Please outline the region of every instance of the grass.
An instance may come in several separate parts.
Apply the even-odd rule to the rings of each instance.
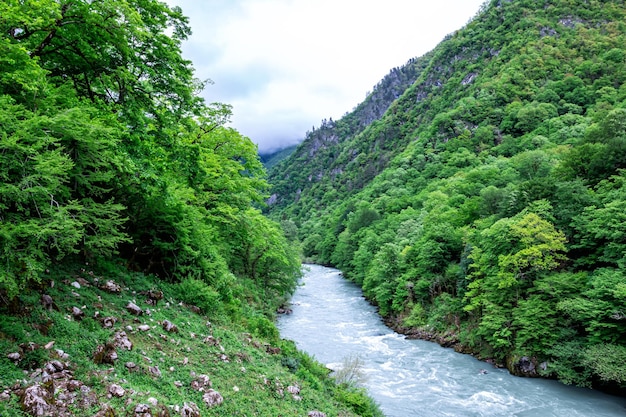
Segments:
[[[249,306],[240,321],[233,321],[219,309],[214,313],[198,314],[174,297],[180,290],[177,284],[167,284],[148,276],[114,268],[104,273],[93,272],[84,266],[74,264],[51,272],[49,286],[20,294],[18,311],[0,311],[0,389],[11,395],[0,403],[0,416],[24,416],[15,387],[25,388],[37,382],[31,377],[36,370],[58,356],[57,350],[65,351],[73,380],[78,380],[96,394],[97,401],[85,408],[75,404],[68,408],[68,415],[92,415],[107,408],[115,416],[132,415],[136,405],[158,401],[152,412],[161,410],[162,415],[177,415],[183,404],[194,402],[203,416],[306,416],[310,411],[319,410],[330,416],[382,415],[373,402],[361,391],[336,384],[328,375],[328,370],[305,354],[297,350],[292,342],[279,339],[273,323]],[[131,350],[116,349],[118,359],[112,364],[95,364],[92,356],[97,347],[113,340],[114,333],[124,331],[134,346]],[[203,392],[193,389],[191,384],[200,375],[208,375],[213,389],[221,394],[224,400],[221,405],[209,409],[203,402]],[[140,293],[152,289],[162,290],[165,296],[156,306],[147,304],[147,297]],[[119,294],[110,293],[97,287],[111,278],[123,288]],[[121,399],[107,395],[110,384],[118,384],[127,391]],[[43,292],[52,296],[56,308],[46,309],[39,303]],[[144,315],[136,316],[126,311],[126,305],[132,301],[144,310]],[[178,326],[178,332],[167,333],[160,324],[166,319]],[[117,320],[112,328],[103,328],[100,318],[114,316]],[[81,321],[71,315],[72,306],[81,308],[86,315]],[[6,356],[13,352],[21,352],[22,356],[17,363]],[[287,391],[289,386],[298,387],[300,391],[296,397]],[[150,367],[158,367],[161,376],[152,375]],[[128,361],[137,364],[133,371],[127,368]],[[23,349],[29,344],[39,346],[31,351]],[[76,289],[71,282],[87,283]],[[54,381],[58,398],[60,381]],[[145,331],[138,330],[141,325],[151,326]]]

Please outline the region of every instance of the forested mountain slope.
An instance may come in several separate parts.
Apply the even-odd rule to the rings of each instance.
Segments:
[[[395,326],[415,335],[431,337],[504,364],[516,374],[552,376],[569,383],[600,386],[623,393],[626,384],[626,180],[626,7],[623,1],[564,0],[493,0],[465,27],[451,35],[425,57],[418,78],[379,119],[341,141],[325,140],[324,154],[312,136],[288,160],[271,170],[274,194],[271,215],[295,222],[306,256],[317,262],[334,265],[363,287],[366,295]]]
[[[296,199],[303,191],[306,195],[309,191],[321,198],[328,198],[332,196],[327,188],[316,184],[341,177],[351,157],[344,154],[355,142],[357,135],[372,123],[381,118],[389,107],[420,75],[428,63],[428,54],[422,58],[409,60],[404,66],[392,69],[373,89],[367,96],[363,103],[359,104],[352,112],[348,113],[338,121],[324,120],[320,127],[307,133],[303,142],[280,167],[269,171],[269,180],[273,186],[273,192],[270,205],[283,207]],[[388,153],[373,155],[369,163],[370,178],[388,162]],[[349,183],[347,187],[354,188],[355,184]],[[361,179],[358,184],[364,183],[365,179]]]

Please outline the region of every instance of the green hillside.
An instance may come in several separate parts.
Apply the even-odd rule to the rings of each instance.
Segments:
[[[377,408],[359,389],[329,380],[326,369],[296,351],[291,344],[279,341],[273,321],[277,310],[295,288],[301,271],[298,247],[287,238],[280,224],[265,217],[260,209],[270,189],[254,143],[226,125],[230,116],[230,105],[205,102],[199,95],[205,84],[194,77],[193,65],[181,57],[180,44],[191,32],[182,10],[156,0],[8,0],[0,5],[0,415],[81,415],[116,416],[136,414],[199,416],[211,408],[212,415],[277,415],[278,410],[297,415],[379,415]],[[222,395],[213,393],[205,374]]]
[[[626,178],[626,8],[623,1],[530,0],[490,0],[467,26],[445,38],[431,53],[412,62],[420,64],[416,81],[379,117],[362,126],[353,122],[356,111],[335,122],[322,124],[317,135],[310,135],[291,157],[271,169],[271,216],[293,222],[309,260],[342,268],[348,278],[358,283],[390,324],[411,335],[434,340],[504,365],[517,375],[555,377],[565,382],[623,392],[626,385]]]

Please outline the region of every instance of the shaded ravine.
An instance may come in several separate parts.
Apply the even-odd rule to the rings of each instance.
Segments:
[[[549,380],[514,377],[505,370],[495,368],[468,355],[460,354],[431,342],[408,339],[385,326],[375,308],[364,299],[359,288],[343,278],[338,270],[315,265],[306,265],[307,271],[299,287],[292,298],[292,314],[280,316],[277,324],[283,338],[293,340],[300,349],[307,352],[332,369],[340,366],[346,357],[357,355],[363,360],[366,377],[365,387],[388,417],[427,416],[522,416],[602,417],[626,416],[626,399],[607,395],[596,391],[568,386]]]

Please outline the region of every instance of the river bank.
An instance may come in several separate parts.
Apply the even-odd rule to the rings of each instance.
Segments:
[[[448,332],[440,333],[418,328],[410,327],[403,325],[403,317],[395,316],[382,317],[383,321],[389,328],[398,333],[403,335],[409,339],[427,341],[436,343],[442,347],[452,349],[457,353],[469,355],[492,366],[505,369],[513,376],[525,378],[539,378],[551,380],[557,379],[545,372],[549,365],[548,361],[541,361],[534,357],[510,355],[506,358],[505,362],[499,361],[493,358],[481,356],[479,352],[464,344],[459,340],[459,336],[453,332]],[[592,388],[608,394],[621,397],[626,398],[626,391],[617,386],[604,384],[602,381],[594,381]]]

